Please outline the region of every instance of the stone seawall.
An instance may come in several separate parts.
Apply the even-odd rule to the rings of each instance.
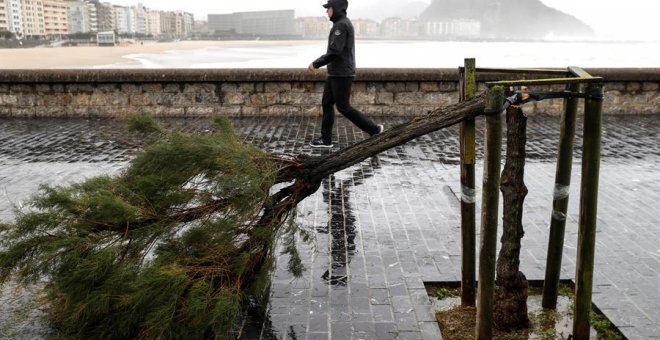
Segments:
[[[323,72],[311,73],[298,69],[181,70],[130,70],[4,70],[0,75],[0,117],[119,117],[136,113],[165,117],[197,117],[218,114],[226,116],[319,115],[324,77]],[[361,69],[353,85],[352,105],[372,116],[390,115],[405,116],[424,114],[430,110],[458,102],[458,72],[454,69]],[[592,76],[602,76],[605,80],[605,93],[604,112],[608,114],[649,114],[660,113],[660,69],[586,69]],[[558,115],[561,111],[563,100],[556,99],[525,105],[525,111],[532,114]],[[486,81],[539,78],[539,75],[478,74],[479,89],[484,90]],[[537,91],[564,90],[563,85],[550,88],[529,88]]]

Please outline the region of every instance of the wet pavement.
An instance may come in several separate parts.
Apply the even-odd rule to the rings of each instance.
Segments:
[[[441,339],[424,282],[460,282],[460,222],[458,150],[457,128],[450,128],[417,139],[338,173],[325,180],[320,190],[298,205],[297,224],[316,235],[311,243],[297,242],[306,269],[301,278],[295,280],[287,270],[288,255],[278,255],[267,313],[261,321],[253,320],[244,327],[243,339]],[[660,217],[656,212],[660,198],[660,115],[645,116],[609,116],[604,118],[593,303],[630,339],[660,338]],[[14,207],[35,191],[40,183],[61,185],[95,175],[116,173],[123,168],[139,145],[121,132],[120,124],[114,121],[92,120],[30,120],[6,119],[0,121],[0,222],[12,220]],[[528,124],[527,163],[525,181],[528,188],[523,223],[525,228],[521,256],[521,268],[529,280],[543,280],[552,201],[559,122],[558,117],[530,117]],[[244,140],[271,152],[320,154],[327,151],[312,150],[307,144],[319,130],[320,119],[302,117],[233,119],[235,129]],[[573,279],[575,267],[579,197],[581,136],[579,122],[561,278]],[[0,336],[12,334],[20,338],[41,338],[48,332],[38,313],[23,320],[12,320],[7,314],[17,308],[14,293],[5,289],[0,306]],[[335,150],[367,137],[343,118],[337,118]],[[202,131],[211,126],[208,120],[167,120],[166,124],[183,130]],[[404,122],[406,118],[386,118],[385,127]],[[482,163],[477,163],[477,183],[481,182]],[[478,120],[479,138],[483,135],[483,122]]]

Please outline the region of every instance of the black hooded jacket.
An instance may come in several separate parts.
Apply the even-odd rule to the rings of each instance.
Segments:
[[[349,3],[345,0],[330,0],[327,6],[333,7],[333,15],[330,19],[333,23],[328,40],[327,52],[313,62],[313,67],[318,68],[327,65],[327,74],[331,77],[354,77],[356,72],[355,61],[355,37],[353,25],[347,16],[346,11]]]

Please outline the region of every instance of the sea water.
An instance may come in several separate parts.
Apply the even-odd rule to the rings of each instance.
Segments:
[[[588,68],[607,67],[624,68],[660,68],[660,42],[452,42],[430,41],[380,41],[366,40],[356,42],[356,62],[358,68],[453,68],[463,64],[464,58],[476,58],[478,67],[522,68],[531,67],[559,67],[576,66]],[[324,41],[308,42],[298,42],[284,41],[280,44],[271,42],[264,44],[257,41],[239,46],[218,46],[216,42],[211,46],[195,49],[170,50],[162,53],[145,53],[125,55],[124,58],[137,62],[133,67],[125,64],[107,65],[100,65],[99,68],[124,68],[128,67],[145,68],[306,68],[309,63],[325,52],[326,45]]]

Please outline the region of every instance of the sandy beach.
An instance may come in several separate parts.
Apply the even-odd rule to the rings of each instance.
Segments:
[[[162,43],[148,42],[110,47],[85,46],[75,47],[51,47],[16,49],[0,49],[0,69],[167,69],[191,68],[204,69],[281,68],[304,68],[326,51],[326,42],[322,40],[296,40],[284,41],[250,40],[246,41],[186,41]],[[454,68],[462,64],[465,57],[474,57],[482,67],[527,68],[552,67],[564,68],[571,65],[587,68],[656,68],[660,66],[656,51],[660,49],[660,42],[629,43],[621,42],[472,42],[450,41],[361,40],[356,43],[356,62],[358,68]]]
[[[318,44],[314,41],[297,41],[293,42],[281,41],[182,41],[165,43],[153,42],[146,42],[121,46],[107,47],[91,46],[39,48],[9,49],[0,49],[0,69],[55,69],[78,68],[89,68],[102,67],[106,65],[112,65],[116,68],[124,64],[126,68],[139,67],[139,62],[125,57],[134,54],[157,54],[175,50],[179,51],[201,49],[211,47],[231,48],[280,46],[288,44],[296,45],[311,44]]]

